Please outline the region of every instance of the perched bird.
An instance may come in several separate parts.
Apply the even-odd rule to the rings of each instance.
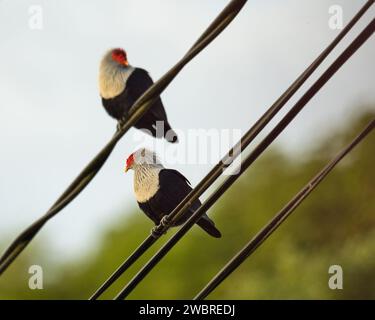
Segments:
[[[172,212],[183,199],[189,194],[192,189],[188,180],[178,171],[171,169],[166,169],[161,163],[154,152],[141,148],[129,156],[126,162],[125,173],[130,169],[134,169],[134,190],[136,199],[141,210],[158,226],[162,218]],[[210,235],[217,238],[221,238],[221,233],[215,226],[214,222],[205,214],[198,220],[197,224]],[[185,222],[201,204],[198,198],[190,208],[174,225],[179,225]]]
[[[153,81],[147,71],[143,69],[131,66],[128,61],[126,52],[120,48],[109,50],[104,56],[101,62],[99,72],[99,88],[103,106],[109,115],[118,120],[120,124],[127,120],[129,111],[134,103],[149,87],[153,85]],[[177,135],[171,128],[162,102],[159,96],[154,103],[146,113],[136,122],[134,126],[139,129],[146,129],[148,133],[159,138],[165,137],[168,142],[177,142]],[[156,127],[158,124],[158,131]]]

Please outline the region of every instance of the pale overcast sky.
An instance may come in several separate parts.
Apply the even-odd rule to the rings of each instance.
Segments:
[[[70,182],[110,138],[115,128],[115,122],[107,116],[101,105],[97,87],[98,65],[104,52],[110,47],[125,47],[130,64],[147,69],[155,81],[179,60],[228,1],[176,0],[114,0],[104,1],[82,0],[78,1],[38,0],[0,0],[0,87],[2,99],[0,105],[0,141],[1,145],[0,172],[0,234],[9,240],[47,210]],[[172,126],[185,133],[190,129],[229,129],[244,132],[317,56],[340,31],[328,28],[329,7],[334,4],[342,6],[345,24],[366,1],[340,0],[254,0],[248,2],[235,20],[213,43],[184,69],[162,95]],[[48,239],[53,259],[78,253],[107,226],[136,205],[132,192],[132,174],[125,175],[123,171],[125,159],[138,145],[134,137],[136,130],[132,129],[119,144],[101,171],[85,191],[55,218],[49,222],[38,236],[36,242]],[[358,102],[375,104],[374,71],[375,39],[371,38],[330,81],[278,140],[280,146],[296,151],[306,149],[318,139],[332,130],[330,126],[345,123],[358,111]],[[176,168],[181,170],[195,185],[213,165],[176,164]],[[30,29],[30,8],[34,5],[41,6],[43,15],[43,25],[41,30]],[[343,48],[375,15],[373,7],[339,47]],[[169,151],[184,150],[191,154],[197,151],[182,140],[178,146],[166,145],[165,141],[158,141],[157,150],[167,146]],[[0,251],[8,244],[1,242]],[[331,62],[338,51],[326,61]]]

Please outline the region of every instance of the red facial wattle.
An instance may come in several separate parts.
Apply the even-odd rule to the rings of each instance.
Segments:
[[[118,63],[124,65],[124,66],[128,66],[127,56],[125,51],[122,49],[114,49],[112,52],[112,59]]]
[[[125,172],[127,172],[131,166],[132,166],[134,162],[134,158],[133,154],[131,154],[126,161],[126,165]]]

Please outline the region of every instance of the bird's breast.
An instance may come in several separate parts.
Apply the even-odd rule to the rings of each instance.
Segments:
[[[130,66],[124,69],[116,68],[118,69],[108,68],[104,67],[100,69],[99,76],[99,89],[101,97],[105,99],[111,99],[121,94],[125,89],[127,81],[132,74],[135,68]]]
[[[145,176],[136,172],[134,176],[134,191],[137,202],[144,203],[151,199],[158,191],[159,189],[159,183],[158,172],[155,172],[146,176]]]

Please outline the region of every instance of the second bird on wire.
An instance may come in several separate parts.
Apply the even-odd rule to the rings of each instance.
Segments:
[[[155,153],[144,148],[141,148],[129,156],[126,162],[125,173],[130,169],[134,170],[134,191],[136,199],[141,210],[157,225],[161,222],[162,218],[172,212],[177,206],[192,190],[190,183],[186,177],[176,170],[164,168],[160,161]],[[197,225],[199,226],[210,235],[217,238],[221,238],[221,233],[215,226],[214,222],[205,214],[198,220]],[[201,203],[198,198],[190,207],[188,211],[178,219],[175,225],[181,225],[200,207]]]
[[[133,105],[143,93],[153,85],[153,81],[147,71],[143,69],[135,67],[129,64],[125,50],[119,48],[109,50],[104,56],[101,62],[99,72],[99,88],[103,106],[109,115],[118,120],[120,125],[128,120],[129,111]],[[178,141],[177,135],[173,130],[168,122],[167,115],[160,97],[159,96],[149,110],[136,122],[134,126],[156,137],[160,138],[165,137],[166,140],[173,143]]]

